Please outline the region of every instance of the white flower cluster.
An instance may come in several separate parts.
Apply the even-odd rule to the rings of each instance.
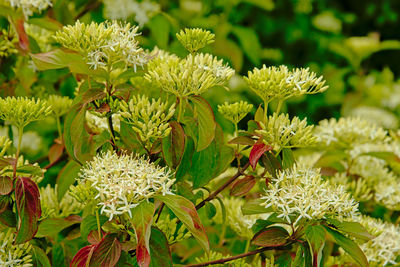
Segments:
[[[376,237],[361,245],[361,249],[363,250],[367,257],[371,267],[398,266],[399,262],[395,260],[400,256],[400,227],[396,225],[366,216],[361,216],[358,218],[359,222],[372,234],[377,236]]]
[[[361,106],[351,110],[350,115],[352,117],[358,117],[362,119],[378,125],[386,129],[397,129],[399,124],[398,120],[394,114],[386,110],[377,107],[367,106]]]
[[[133,0],[103,0],[105,7],[104,12],[106,17],[110,19],[121,19],[125,20],[129,17],[134,16],[135,21],[137,22],[140,27],[143,27],[156,13],[160,11],[160,7],[159,4],[148,0],[144,0],[140,2]]]
[[[358,209],[358,203],[353,200],[341,185],[332,185],[328,182],[322,180],[321,175],[318,169],[301,169],[294,165],[293,169],[287,169],[278,173],[278,177],[273,179],[270,184],[264,195],[260,198],[264,200],[264,207],[271,207],[279,214],[278,217],[283,218],[291,224],[295,219],[294,224],[303,218],[308,220],[321,219],[332,217],[342,220],[343,218],[356,216]]]
[[[101,213],[105,213],[111,221],[115,215],[129,214],[131,217],[131,210],[141,202],[146,200],[158,194],[171,194],[170,188],[174,182],[168,169],[160,167],[143,158],[138,158],[127,154],[118,155],[114,152],[100,153],[81,170],[79,183],[90,187],[97,192],[95,199],[101,208]]]
[[[46,9],[50,6],[52,6],[52,4],[51,0],[5,0],[14,8],[21,8],[23,13],[24,14],[26,18],[34,13],[39,12]]]
[[[387,137],[387,133],[384,129],[373,124],[367,121],[363,120],[359,118],[348,117],[346,118],[341,118],[337,120],[333,118],[329,120],[322,120],[319,124],[315,129],[315,134],[318,138],[321,144],[327,146],[341,147],[349,149],[358,144],[370,143],[377,142],[382,142],[386,141]]]
[[[17,245],[13,245],[14,237],[12,228],[8,228],[10,229],[6,232],[0,232],[0,266],[9,267],[29,267],[33,266],[32,263],[32,257],[30,253],[32,246],[28,243]]]

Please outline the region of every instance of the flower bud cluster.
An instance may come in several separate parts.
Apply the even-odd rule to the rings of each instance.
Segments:
[[[147,80],[163,90],[182,98],[191,95],[199,95],[205,92],[212,87],[217,86],[221,86],[225,87],[227,83],[234,74],[234,70],[212,55],[200,53],[195,55],[190,54],[186,58],[182,59],[175,56],[164,55],[162,59],[153,59],[148,64],[148,73],[144,76]]]
[[[6,3],[7,1],[9,5],[14,8],[20,8],[25,16],[26,18],[30,16],[34,13],[39,13],[43,10],[47,9],[48,7],[52,6],[52,4],[51,0],[5,0]]]
[[[275,99],[285,100],[291,97],[307,94],[313,94],[323,92],[329,87],[325,85],[325,81],[322,76],[317,77],[315,73],[303,68],[290,71],[286,66],[282,65],[278,67],[266,67],[264,64],[261,69],[255,68],[252,72],[248,71],[248,77],[244,77],[251,89],[267,103]]]
[[[188,29],[190,28],[186,28],[175,35],[177,38],[183,46],[191,53],[195,53],[200,49],[214,42],[215,35],[213,34],[209,31],[202,29],[198,28]]]
[[[65,218],[73,214],[78,214],[83,209],[83,205],[79,202],[73,197],[71,196],[69,192],[66,192],[63,197],[59,200],[57,189],[57,185],[53,189],[49,184],[45,187],[40,187],[40,199],[42,214],[42,218]]]
[[[66,96],[52,95],[50,95],[47,100],[47,103],[51,106],[52,112],[55,117],[60,117],[67,113],[70,109],[72,105],[73,101],[73,100]]]
[[[137,27],[133,27],[128,23],[124,25],[114,22],[109,22],[97,24],[93,22],[87,25],[77,21],[75,25],[64,26],[62,30],[56,32],[54,39],[65,47],[78,52],[84,56],[87,62],[93,69],[102,68],[111,68],[115,63],[123,62],[128,67],[132,67],[136,70],[137,66],[142,66],[147,63],[147,56],[135,37],[139,35]]]
[[[352,117],[357,117],[363,120],[369,121],[370,123],[375,124],[386,129],[397,129],[399,125],[399,124],[398,120],[394,114],[386,110],[380,108],[368,106],[361,106],[351,110],[350,115]]]
[[[229,120],[233,123],[236,124],[240,121],[253,109],[253,105],[248,103],[244,101],[239,101],[241,102],[237,102],[230,104],[226,102],[222,105],[218,105],[218,112],[220,112],[225,118]]]
[[[0,119],[7,121],[14,125],[18,128],[23,128],[31,122],[43,119],[51,114],[51,109],[45,101],[31,99],[24,97],[9,97],[5,98],[0,98]]]
[[[313,125],[307,127],[307,123],[306,119],[300,120],[297,116],[290,120],[288,114],[281,114],[275,113],[271,116],[269,116],[266,122],[260,122],[261,129],[256,131],[263,139],[266,144],[272,146],[274,150],[280,150],[284,148],[288,148],[301,147],[311,146],[316,143],[316,137],[312,134],[313,129]]]
[[[155,100],[154,98],[150,100],[147,96],[133,96],[129,103],[123,102],[121,104],[121,116],[131,125],[133,129],[139,136],[142,141],[146,143],[152,141],[165,137],[170,133],[171,129],[168,122],[174,114],[175,110],[175,105],[170,106],[166,103],[161,102],[161,99]]]
[[[6,29],[1,29],[0,32],[0,58],[3,57],[7,57],[13,54],[19,53],[15,46],[18,42],[18,40],[14,33],[11,29],[7,31]]]

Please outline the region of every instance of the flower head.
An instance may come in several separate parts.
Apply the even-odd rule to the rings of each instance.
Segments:
[[[123,62],[127,66],[132,67],[136,70],[137,66],[142,66],[147,63],[147,56],[136,39],[138,32],[138,27],[133,27],[128,23],[124,25],[114,22],[109,22],[97,24],[93,22],[87,25],[77,21],[75,25],[64,26],[62,30],[56,32],[54,39],[65,47],[78,52],[83,55],[87,62],[93,69],[111,67],[116,63]]]
[[[234,73],[234,70],[215,57],[209,54],[204,54],[200,53],[195,55],[190,54],[186,58],[182,59],[175,56],[167,55],[163,55],[163,59],[154,59],[148,63],[148,72],[145,77],[145,78],[158,87],[170,93],[180,97],[186,97],[193,94],[198,95],[203,93],[212,87],[217,86],[225,86]]]
[[[244,101],[239,101],[241,102],[237,102],[230,104],[229,105],[226,101],[223,105],[218,105],[218,111],[227,119],[236,124],[240,121],[252,110],[253,106],[253,105],[248,103]]]
[[[15,266],[25,267],[29,267],[33,266],[32,261],[32,257],[30,253],[32,246],[28,243],[16,245],[13,244],[14,238],[14,234],[12,228],[10,228],[5,232],[0,232],[0,266],[10,267]]]
[[[16,97],[9,97],[5,98],[0,98],[0,119],[11,122],[14,125],[19,128],[23,128],[31,122],[44,119],[46,117],[51,114],[51,109],[46,102],[40,100],[36,100],[22,97],[14,98]]]
[[[398,259],[400,255],[400,227],[396,225],[373,218],[366,216],[361,216],[357,219],[369,232],[376,236],[376,237],[361,245],[361,248],[364,252],[367,257],[371,267],[376,267],[398,265],[399,263]]]
[[[51,106],[54,116],[59,117],[60,117],[68,112],[72,106],[73,100],[66,96],[52,95],[50,95],[47,100],[47,103]]]
[[[313,94],[325,91],[329,87],[326,86],[322,76],[317,77],[315,73],[303,68],[290,71],[286,66],[282,65],[278,67],[266,67],[264,64],[262,69],[255,68],[252,72],[248,71],[248,77],[244,77],[251,89],[267,103],[274,99],[286,99],[294,96],[298,96],[306,94]]]
[[[89,200],[95,195],[93,200],[101,207],[101,213],[105,213],[111,220],[115,215],[130,214],[130,210],[136,206],[141,202],[160,194],[164,195],[171,193],[170,188],[174,182],[168,169],[160,167],[143,158],[140,158],[125,154],[118,155],[114,152],[110,152],[98,154],[93,160],[87,163],[81,171],[78,185],[88,189],[90,193]]]
[[[319,143],[326,146],[331,146],[350,149],[356,145],[368,143],[385,142],[387,139],[387,133],[384,129],[364,120],[357,118],[350,117],[346,118],[341,118],[337,120],[333,118],[329,120],[322,120],[315,129],[315,134],[318,138]]]
[[[4,0],[7,2],[14,8],[20,8],[25,16],[26,18],[34,13],[37,13],[48,8],[49,6],[53,6],[51,0]]]
[[[58,196],[57,185],[53,189],[49,184],[45,187],[40,187],[40,201],[42,213],[42,218],[65,218],[73,214],[77,214],[83,209],[83,205],[71,196],[69,192],[66,192],[60,200]]]
[[[373,124],[377,124],[377,125],[386,129],[397,129],[399,124],[398,120],[394,114],[390,112],[380,108],[369,106],[361,106],[351,110],[350,115],[352,117],[357,117],[364,120],[368,121]]]
[[[150,99],[145,96],[133,96],[129,103],[122,102],[121,107],[122,112],[121,113],[122,117],[132,126],[133,130],[139,134],[141,140],[146,143],[166,136],[170,133],[171,129],[168,122],[173,117],[175,110],[175,105],[170,106],[166,103],[161,102],[161,98],[156,101],[155,99]]]
[[[181,43],[190,53],[194,53],[198,51],[200,49],[214,42],[215,35],[213,34],[209,31],[203,29],[197,28],[190,29],[186,28],[175,35],[177,38]]]
[[[273,115],[268,117],[266,123],[260,122],[261,129],[256,131],[263,139],[266,144],[272,146],[275,150],[279,150],[283,148],[304,147],[312,145],[316,143],[316,137],[312,134],[313,126],[307,126],[307,122],[306,119],[300,120],[297,116],[290,120],[288,114],[280,114],[274,113]]]
[[[318,169],[301,169],[295,166],[291,169],[287,169],[278,173],[277,178],[273,178],[262,199],[265,200],[264,207],[270,207],[278,213],[278,217],[282,217],[289,223],[295,222],[295,225],[300,219],[313,220],[332,218],[336,218],[340,220],[349,217],[351,218],[357,214],[358,210],[358,203],[353,200],[341,185],[331,185],[328,181],[323,181],[320,173]]]

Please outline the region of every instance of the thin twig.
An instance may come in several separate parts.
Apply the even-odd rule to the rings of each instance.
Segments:
[[[264,247],[256,250],[240,254],[230,257],[222,259],[206,262],[197,264],[193,264],[185,265],[185,267],[198,267],[225,263],[234,260],[250,256],[269,250],[283,250],[288,248],[292,243],[293,242],[288,243],[281,246]]]
[[[96,1],[92,3],[91,3],[86,6],[85,7],[74,19],[75,21],[82,17],[83,16],[87,13],[91,11],[91,10],[95,10],[96,8],[100,7],[101,3],[102,2]]]
[[[155,223],[157,223],[160,217],[162,211],[165,205],[166,204],[162,203],[158,211],[156,221],[155,219]]]
[[[239,169],[235,175],[233,176],[227,181],[219,188],[211,194],[205,199],[199,203],[196,207],[197,210],[204,206],[206,203],[207,202],[213,199],[221,192],[231,184],[239,177],[244,174],[242,173],[250,166],[250,162],[248,162],[242,167],[244,168]]]

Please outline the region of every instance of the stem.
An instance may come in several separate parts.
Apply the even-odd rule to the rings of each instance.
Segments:
[[[243,168],[238,170],[236,174],[233,176],[227,181],[219,188],[202,201],[197,205],[196,206],[196,210],[197,210],[204,206],[206,203],[207,202],[213,199],[222,191],[226,188],[232,183],[239,177],[241,176],[246,169],[250,166],[250,162],[247,162],[243,167]]]
[[[162,211],[165,205],[166,204],[162,203],[158,211],[157,216],[155,223],[157,223],[158,222]]]
[[[178,106],[178,117],[177,119],[179,123],[180,121],[182,110],[182,98],[178,97],[178,103],[179,101]]]
[[[267,116],[268,102],[264,100],[264,119],[266,122]]]
[[[212,261],[196,264],[185,265],[185,267],[198,267],[211,265],[220,264],[234,260],[250,256],[269,250],[283,250],[287,248],[291,243],[291,242],[281,246],[273,247],[265,247],[252,251],[244,253],[234,256],[222,259]]]
[[[101,229],[99,215],[98,210],[96,210],[96,218],[98,230],[99,240],[101,240]]]
[[[245,252],[245,253],[248,252],[248,251],[250,247],[251,240],[249,238],[246,243]]]
[[[17,164],[20,153],[21,143],[22,143],[23,129],[25,127],[18,127],[18,141],[16,155],[14,166],[13,173],[13,177],[17,176],[16,175]]]
[[[63,138],[62,131],[61,127],[60,118],[58,115],[56,118],[57,123],[57,127],[59,136],[60,139],[62,144],[63,144]]]
[[[282,98],[281,100],[280,98],[278,104],[277,108],[276,113],[279,113],[281,109],[283,102]]]
[[[115,132],[113,127],[112,116],[111,114],[108,118],[108,126],[111,133],[112,142],[113,144],[114,150],[116,150]]]

